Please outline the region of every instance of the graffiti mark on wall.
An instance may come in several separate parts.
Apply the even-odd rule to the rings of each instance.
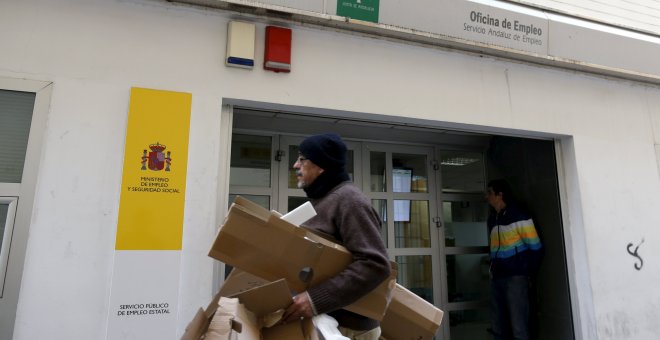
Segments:
[[[642,258],[638,255],[638,250],[640,246],[644,243],[644,239],[643,237],[640,243],[640,244],[635,247],[634,251],[631,251],[631,247],[633,246],[633,243],[628,243],[627,248],[628,253],[633,256],[637,258],[640,262],[634,264],[634,268],[639,271],[642,267],[643,266],[643,262]]]

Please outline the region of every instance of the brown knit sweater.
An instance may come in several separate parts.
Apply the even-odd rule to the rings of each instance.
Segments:
[[[390,266],[386,248],[382,240],[380,233],[381,222],[370,201],[355,185],[347,181],[339,184],[322,197],[317,199],[312,199],[312,203],[317,213],[315,217],[306,222],[303,226],[335,239],[352,253],[353,261],[350,265],[337,275],[308,290],[317,313],[328,313],[338,321],[340,326],[358,330],[368,330],[379,326],[378,321],[341,309],[357,300],[375,288],[390,275]]]

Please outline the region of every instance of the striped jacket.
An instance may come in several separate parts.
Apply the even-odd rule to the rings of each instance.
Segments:
[[[532,220],[530,216],[515,205],[507,205],[507,207],[498,213],[493,212],[488,219],[488,225],[490,236],[490,254],[491,264],[490,268],[493,278],[509,277],[516,275],[531,275],[537,270],[541,259],[541,250],[542,246],[538,235]]]

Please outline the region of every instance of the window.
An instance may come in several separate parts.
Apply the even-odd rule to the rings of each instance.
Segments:
[[[2,280],[0,280],[0,296],[1,298],[4,286],[4,280],[7,266],[9,251],[9,247],[14,224],[14,218],[16,210],[17,201],[17,197],[0,197],[0,273]]]
[[[20,183],[22,177],[34,104],[36,93],[0,90],[0,183]]]
[[[233,133],[232,138],[230,172],[230,193],[229,206],[233,202],[236,196],[240,195],[258,204],[267,209],[271,209],[271,198],[273,190],[272,184],[273,180],[272,160],[273,136],[264,136]]]

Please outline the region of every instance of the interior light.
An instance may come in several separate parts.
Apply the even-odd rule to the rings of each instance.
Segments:
[[[463,157],[452,157],[450,158],[446,158],[441,161],[441,165],[454,166],[462,166],[470,164],[479,161],[479,159],[477,158]]]

